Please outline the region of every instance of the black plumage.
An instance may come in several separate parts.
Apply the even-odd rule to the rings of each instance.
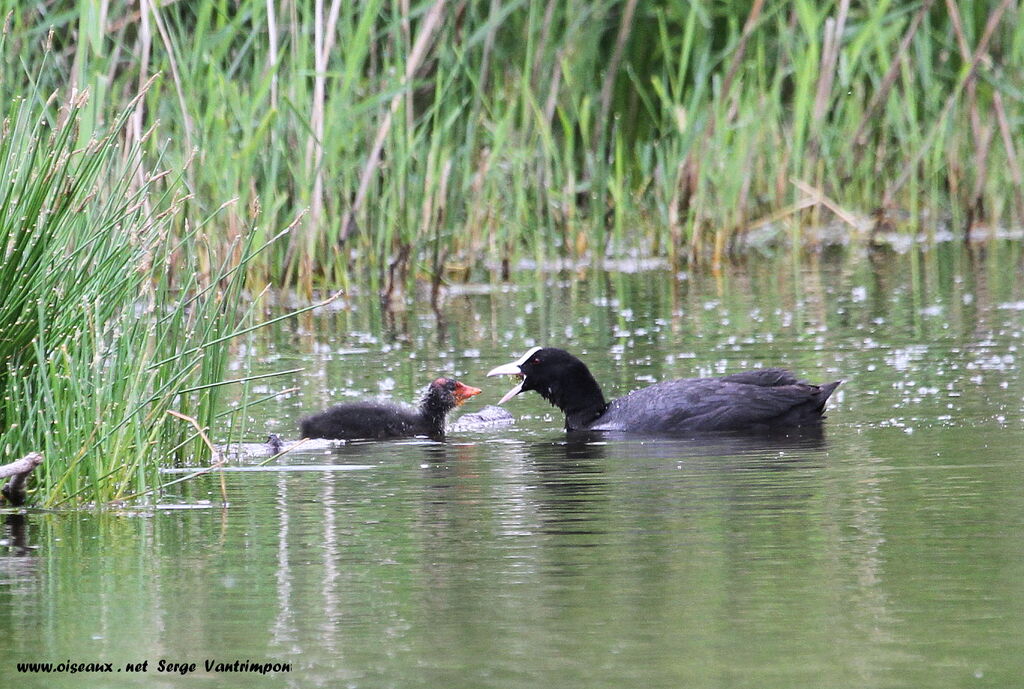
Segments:
[[[723,377],[680,379],[654,384],[607,403],[599,385],[583,362],[568,352],[554,348],[534,348],[518,361],[495,368],[488,375],[522,375],[522,382],[505,396],[502,401],[527,390],[535,390],[565,414],[565,427],[567,431],[588,430],[654,433],[679,433],[733,431],[775,431],[820,422],[826,401],[840,382],[815,385],[800,381],[785,369],[771,368],[743,372]]]
[[[445,418],[447,413],[481,391],[450,378],[438,378],[429,385],[418,407],[414,408],[387,402],[355,402],[339,404],[319,413],[300,420],[301,436],[308,438],[349,439],[381,439],[420,436],[426,436],[437,439],[443,438],[445,433]]]

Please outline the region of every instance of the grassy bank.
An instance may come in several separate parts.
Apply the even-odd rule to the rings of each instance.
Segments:
[[[160,485],[157,467],[183,459],[203,460],[209,451],[197,438],[194,426],[212,426],[219,386],[224,382],[227,345],[246,319],[240,297],[253,247],[249,240],[212,246],[204,234],[217,218],[193,225],[180,220],[185,196],[177,177],[143,165],[139,145],[122,148],[131,108],[104,128],[84,129],[90,105],[86,97],[43,99],[39,92],[12,101],[3,121],[4,135],[0,140],[0,245],[5,251],[0,280],[3,298],[0,310],[0,442],[7,460],[40,450],[46,461],[35,473],[35,503],[48,506],[88,502],[103,503],[133,495],[148,494]],[[172,411],[195,421],[194,425],[171,415]]]
[[[205,218],[227,198],[240,199],[209,231],[215,245],[226,246],[249,231],[249,210],[261,207],[256,243],[308,208],[298,229],[250,268],[260,280],[310,286],[366,277],[378,289],[391,277],[437,276],[443,267],[482,274],[481,266],[531,256],[651,252],[679,260],[720,258],[752,228],[768,228],[804,243],[803,227],[834,220],[859,233],[891,225],[902,232],[949,227],[959,234],[974,223],[1020,223],[1023,213],[1019,135],[1023,118],[1024,26],[1017,3],[883,2],[866,6],[847,2],[592,2],[393,0],[324,3],[254,0],[21,3],[5,0],[9,45],[2,68],[4,98],[35,87],[90,89],[85,128],[108,122],[154,73],[161,75],[131,116],[124,143],[132,146],[158,120],[161,134],[142,144],[146,154],[183,173],[191,194],[173,230]],[[57,56],[52,66],[38,71],[48,42]]]

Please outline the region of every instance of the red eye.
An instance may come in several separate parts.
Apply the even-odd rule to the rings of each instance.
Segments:
[[[531,361],[532,364],[536,365],[540,363],[540,361],[539,357],[534,357]]]

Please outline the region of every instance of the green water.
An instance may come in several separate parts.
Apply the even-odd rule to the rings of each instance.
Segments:
[[[169,489],[161,509],[10,516],[0,560],[0,660],[5,686],[52,687],[744,687],[1024,687],[1024,283],[1019,249],[997,245],[985,255],[947,246],[920,254],[830,256],[814,262],[752,261],[715,277],[665,271],[516,273],[512,285],[452,291],[437,314],[415,299],[407,312],[385,317],[371,298],[353,298],[347,310],[326,310],[250,341],[255,373],[305,367],[305,372],[250,391],[252,398],[296,387],[250,419],[251,438],[267,430],[292,434],[300,414],[354,394],[412,400],[432,377],[450,373],[486,390],[466,410],[495,402],[511,383],[482,376],[535,344],[564,345],[585,358],[610,397],[663,378],[731,372],[756,365],[785,365],[812,381],[845,380],[830,406],[824,434],[790,441],[566,440],[558,413],[531,392],[507,403],[518,420],[513,427],[451,436],[444,444],[418,440],[352,444],[336,451],[291,455],[286,465],[353,467],[351,471],[277,471],[224,474],[230,507],[219,508],[219,478],[207,477]],[[112,662],[113,674],[19,674],[16,662]],[[291,671],[263,676],[204,670],[203,660],[291,663]],[[160,660],[199,665],[188,675],[156,671]],[[127,673],[125,664],[145,662],[146,673]]]

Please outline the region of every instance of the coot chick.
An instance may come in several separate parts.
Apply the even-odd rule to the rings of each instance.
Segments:
[[[785,369],[773,368],[753,370],[717,378],[693,378],[667,381],[634,391],[621,398],[606,402],[600,387],[584,363],[570,353],[560,349],[535,347],[516,361],[493,369],[486,375],[513,375],[521,377],[521,382],[501,398],[500,404],[525,391],[534,390],[565,414],[566,431],[589,430],[652,433],[682,433],[727,431],[770,432],[820,422],[826,401],[841,381],[815,385],[800,381]]]
[[[430,384],[417,409],[385,402],[355,402],[336,405],[320,413],[302,419],[300,423],[301,435],[306,438],[349,439],[381,439],[416,436],[422,435],[437,439],[444,438],[446,414],[469,398],[480,393],[480,389],[469,386],[450,378],[438,378]]]

